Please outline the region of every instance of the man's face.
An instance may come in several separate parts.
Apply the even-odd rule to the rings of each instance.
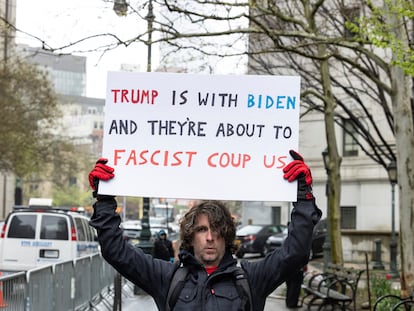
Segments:
[[[206,267],[218,266],[225,253],[225,242],[224,238],[220,236],[216,231],[212,231],[209,221],[208,216],[202,213],[197,219],[195,226],[195,232],[193,240],[192,245],[194,249],[194,254],[197,260],[201,263]]]

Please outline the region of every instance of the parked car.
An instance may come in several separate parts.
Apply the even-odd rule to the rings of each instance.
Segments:
[[[120,226],[123,231],[123,235],[124,239],[128,241],[135,246],[139,246],[141,238],[142,232],[142,225],[140,220],[130,220],[123,222]],[[156,221],[151,221],[154,219],[150,217],[150,241],[153,242],[155,238],[157,238],[160,230],[167,232],[167,237],[172,241],[176,241],[179,237],[179,229],[177,225],[177,230],[174,230],[174,227],[169,224],[167,229],[167,223]]]
[[[319,221],[314,228],[313,233],[312,240],[312,244],[310,256],[310,259],[314,258],[319,255],[323,254],[323,247],[327,233],[327,219],[325,218]]]
[[[281,248],[288,234],[288,227],[286,226],[282,231],[282,232],[269,236],[265,243],[264,249],[264,253],[266,254],[277,249]]]
[[[236,238],[235,243],[238,247],[236,254],[237,258],[241,258],[247,253],[258,253],[263,256],[265,252],[264,247],[265,243],[269,236],[277,233],[281,233],[286,227],[285,225],[264,225],[255,224],[251,225],[247,225],[240,228],[236,233]]]
[[[7,271],[23,271],[34,268],[38,266],[69,260],[99,252],[99,247],[95,229],[88,224],[89,219],[80,213],[44,205],[32,205],[30,206],[20,206],[15,208],[7,217],[2,227],[0,235],[0,270]]]
[[[326,219],[321,219],[318,223],[314,228],[312,238],[312,244],[310,254],[310,260],[318,255],[323,253],[323,244],[324,244],[327,231],[327,224]],[[282,232],[269,236],[265,243],[264,249],[264,253],[266,254],[277,249],[281,248],[288,234],[287,226]]]
[[[123,235],[124,239],[134,245],[139,243],[139,240],[141,236],[142,229],[141,222],[137,220],[138,221],[126,221],[120,224],[122,225],[120,226],[123,231]]]

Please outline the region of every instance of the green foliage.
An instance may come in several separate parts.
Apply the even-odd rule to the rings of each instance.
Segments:
[[[346,25],[356,35],[355,39],[365,44],[370,43],[379,48],[385,49],[389,49],[393,52],[394,58],[392,65],[398,66],[404,70],[405,74],[414,76],[414,50],[405,42],[396,36],[394,29],[395,25],[393,25],[387,21],[387,16],[392,16],[400,23],[406,23],[406,28],[411,26],[407,23],[410,23],[414,16],[414,7],[412,3],[408,1],[398,0],[384,0],[384,6],[377,6],[372,2],[368,0],[368,5],[371,9],[371,15],[362,17],[356,23],[347,22]]]
[[[16,57],[7,59],[7,61],[0,62],[0,113],[2,117],[0,124],[0,169],[12,172],[21,177],[41,170],[46,160],[50,159],[49,147],[54,138],[51,132],[59,115],[56,98],[47,76],[33,65],[29,64]]]
[[[374,305],[376,300],[385,295],[392,295],[399,296],[400,294],[398,290],[392,288],[392,280],[385,275],[379,274],[373,277],[371,282],[372,298],[372,305]],[[380,301],[377,306],[376,311],[387,311],[391,310],[394,305],[400,300],[394,296],[390,296]]]
[[[81,191],[78,186],[74,185],[68,187],[62,188],[55,188],[53,192],[53,202],[55,206],[66,207],[77,207],[82,206],[84,207],[91,204],[91,191]]]
[[[22,179],[25,199],[31,197],[44,196],[43,192],[50,193],[50,186],[43,186],[47,182],[57,190],[57,204],[74,206],[90,204],[90,200],[86,200],[81,193],[74,193],[74,189],[70,186],[79,179],[76,175],[85,170],[81,166],[87,162],[80,156],[85,153],[80,151],[76,152],[72,143],[59,135],[59,124],[61,113],[56,94],[46,72],[35,65],[29,63],[17,57],[13,57],[0,64],[0,111],[2,118],[0,125],[0,169],[11,172]]]

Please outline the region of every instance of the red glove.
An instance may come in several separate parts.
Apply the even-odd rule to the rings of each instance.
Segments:
[[[106,181],[112,179],[114,176],[113,171],[114,173],[114,169],[106,164],[109,160],[105,158],[99,158],[97,161],[95,166],[89,174],[89,182],[92,189],[96,191],[98,187],[99,180],[103,180]]]
[[[298,191],[297,198],[300,199],[310,200],[314,198],[312,192],[312,177],[311,172],[308,166],[304,163],[304,159],[300,154],[293,150],[289,150],[290,154],[294,160],[287,165],[283,169],[284,174],[283,178],[287,179],[290,182],[297,180],[298,182]]]

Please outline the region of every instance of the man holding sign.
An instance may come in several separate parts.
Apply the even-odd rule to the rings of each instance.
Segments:
[[[97,231],[103,257],[122,275],[153,297],[159,310],[203,310],[207,311],[232,310],[258,311],[263,310],[267,296],[298,270],[307,264],[311,245],[311,239],[314,225],[319,221],[322,212],[317,208],[312,192],[312,179],[310,170],[299,153],[290,150],[293,161],[283,167],[283,178],[289,182],[298,181],[297,200],[292,211],[288,235],[281,250],[270,253],[264,259],[254,262],[242,261],[242,273],[237,273],[237,260],[233,257],[236,228],[230,213],[223,203],[218,201],[202,201],[192,208],[183,218],[180,225],[181,230],[180,267],[176,264],[154,258],[128,243],[123,238],[120,226],[121,218],[115,211],[117,204],[115,197],[107,194],[98,194],[99,181],[116,180],[114,169],[107,164],[107,159],[101,158],[89,175],[89,180],[97,199],[90,223]],[[177,283],[172,279],[182,269],[186,269],[183,278]],[[249,288],[240,285],[239,278],[248,279]]]

